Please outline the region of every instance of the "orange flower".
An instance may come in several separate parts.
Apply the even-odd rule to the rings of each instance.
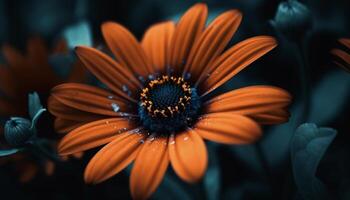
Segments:
[[[344,51],[345,50],[338,49],[334,49],[330,52],[333,54],[337,56],[339,61],[335,61],[336,64],[344,69],[348,72],[350,72],[350,54]],[[343,39],[339,39],[339,42],[343,45],[348,49],[350,50],[350,39],[346,38],[341,38]]]
[[[48,95],[51,88],[66,81],[68,82],[82,82],[86,78],[83,74],[85,70],[79,62],[76,63],[70,75],[67,80],[64,80],[56,75],[49,63],[49,56],[55,54],[64,54],[69,52],[64,41],[59,41],[51,53],[49,52],[44,42],[39,38],[32,38],[28,40],[27,47],[27,53],[24,55],[14,48],[8,45],[3,45],[2,51],[8,66],[0,66],[0,90],[5,96],[0,96],[0,116],[27,116],[27,109],[28,105],[27,101],[29,93],[35,91],[42,95]]]
[[[63,84],[53,88],[49,103],[49,109],[57,118],[57,126],[61,132],[74,129],[63,138],[58,149],[61,155],[66,155],[105,145],[91,160],[86,168],[84,178],[87,183],[99,183],[115,175],[135,160],[130,179],[131,193],[134,199],[146,199],[154,192],[161,181],[170,162],[179,177],[188,182],[198,181],[205,173],[207,166],[207,150],[203,139],[229,144],[247,144],[255,141],[261,136],[261,129],[258,123],[265,124],[275,124],[287,121],[289,116],[286,107],[291,102],[291,96],[284,90],[269,86],[253,86],[235,90],[212,98],[208,95],[254,61],[277,46],[274,38],[267,36],[254,37],[241,42],[224,52],[225,48],[241,22],[241,13],[236,10],[227,11],[216,18],[209,26],[205,27],[207,16],[207,6],[203,4],[196,4],[185,13],[177,24],[173,22],[158,23],[147,30],[140,45],[128,30],[119,24],[108,21],[102,25],[102,33],[116,60],[95,49],[87,47],[77,47],[76,52],[78,56],[88,69],[107,86],[111,91],[81,84]]]
[[[57,43],[52,52],[49,52],[43,41],[39,38],[32,38],[28,40],[27,49],[27,53],[24,55],[14,48],[8,45],[2,46],[2,51],[6,61],[7,61],[6,66],[0,65],[0,92],[4,95],[0,95],[0,116],[3,118],[8,118],[12,116],[28,117],[28,93],[35,91],[44,96],[48,96],[51,88],[66,81],[73,82],[83,82],[87,77],[83,74],[87,71],[80,62],[76,62],[67,80],[64,80],[55,74],[52,67],[49,63],[49,56],[56,54],[65,54],[69,52],[65,42],[63,40]],[[1,163],[14,163],[15,167],[19,174],[19,180],[22,182],[26,182],[32,179],[37,173],[40,167],[38,163],[31,159],[29,154],[25,152],[16,155],[4,158],[1,158]],[[51,161],[46,160],[43,167],[49,176],[52,173],[54,166]],[[3,133],[3,123],[0,126],[0,140],[4,140]]]

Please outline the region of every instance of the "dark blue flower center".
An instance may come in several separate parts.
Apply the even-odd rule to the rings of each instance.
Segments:
[[[175,77],[163,76],[161,77],[150,81],[147,86],[142,91],[140,95],[140,100],[138,112],[143,126],[151,133],[162,134],[167,134],[181,131],[192,125],[197,119],[200,108],[200,100],[195,88],[191,88],[189,84],[180,77]]]

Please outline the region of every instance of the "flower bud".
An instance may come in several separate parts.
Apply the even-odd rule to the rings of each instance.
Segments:
[[[293,1],[281,2],[279,5],[273,22],[276,28],[284,34],[288,38],[293,40],[300,39],[312,26],[312,16],[310,10],[306,6],[301,3],[295,0],[291,0]]]
[[[4,134],[6,140],[8,144],[15,146],[19,146],[23,145],[34,135],[34,131],[31,128],[31,122],[28,120],[24,118],[18,117],[13,117],[5,123]]]

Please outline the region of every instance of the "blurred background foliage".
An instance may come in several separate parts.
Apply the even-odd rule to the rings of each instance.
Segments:
[[[211,19],[224,10],[239,9],[243,14],[243,21],[231,44],[251,36],[264,34],[276,36],[280,46],[259,60],[219,89],[218,93],[253,84],[267,84],[281,87],[291,92],[293,96],[293,104],[290,108],[291,117],[289,122],[278,126],[264,126],[264,137],[257,144],[242,146],[231,146],[208,143],[209,165],[206,176],[200,183],[192,185],[186,184],[176,177],[170,168],[161,185],[153,196],[154,199],[287,199],[350,199],[350,136],[350,100],[350,75],[336,66],[329,51],[339,46],[337,39],[350,36],[350,0],[306,0],[300,1],[311,11],[312,27],[309,32],[303,32],[302,38],[305,42],[304,49],[308,65],[309,95],[308,115],[305,115],[304,87],[301,83],[299,70],[300,62],[300,49],[271,23],[275,16],[280,0],[207,0]],[[65,38],[71,50],[77,45],[85,45],[104,48],[100,30],[101,23],[109,20],[116,21],[127,27],[140,39],[143,33],[151,24],[166,20],[176,20],[190,6],[198,1],[191,0],[181,1],[155,0],[120,0],[116,1],[102,0],[0,0],[0,44],[10,44],[20,49],[24,50],[27,39],[33,36],[40,36],[51,46],[60,38]],[[55,173],[50,176],[41,173],[28,183],[20,183],[16,178],[16,172],[12,164],[0,165],[0,199],[129,199],[128,169],[107,181],[95,186],[83,184],[83,173],[85,165],[96,150],[92,150],[86,153],[81,160],[74,160],[56,167]],[[51,57],[50,61],[58,74],[64,75],[68,69],[60,66],[70,66],[75,58],[72,50],[69,55]],[[54,131],[47,128],[52,121],[52,116],[47,113],[38,121],[38,132],[44,132],[48,138],[56,138]],[[44,107],[47,99],[41,96]],[[314,123],[300,126],[304,122]],[[5,62],[0,55],[1,63]]]

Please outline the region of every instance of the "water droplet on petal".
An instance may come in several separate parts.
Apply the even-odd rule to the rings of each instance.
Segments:
[[[144,143],[144,140],[142,139],[138,141],[142,144]]]
[[[120,110],[120,106],[118,104],[114,103],[111,104],[111,105],[114,112],[118,112]]]
[[[154,80],[155,79],[154,75],[150,74],[149,76],[148,74],[148,79],[150,80]]]
[[[106,98],[111,99],[115,98],[114,97],[113,95],[110,95]]]
[[[184,141],[186,141],[190,138],[186,136],[184,139]]]
[[[131,92],[127,86],[125,84],[124,86],[123,84],[122,89],[125,93],[127,93],[128,96],[131,96]]]
[[[171,145],[175,144],[175,140],[172,140],[170,143]]]

